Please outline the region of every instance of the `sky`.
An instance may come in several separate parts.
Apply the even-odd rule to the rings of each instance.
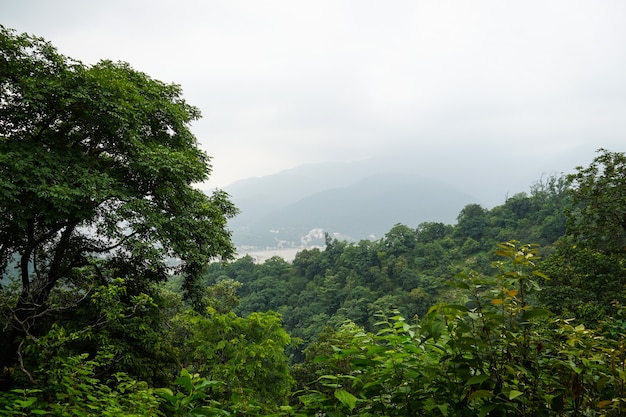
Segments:
[[[419,161],[465,181],[506,183],[515,177],[521,182],[589,163],[598,147],[623,152],[626,146],[626,4],[623,0],[432,0],[394,1],[348,0],[269,0],[265,1],[211,0],[117,0],[97,1],[75,0],[0,1],[0,24],[47,39],[62,53],[90,65],[102,59],[123,61],[157,79],[182,85],[186,100],[200,109],[204,117],[191,126],[202,148],[212,157],[213,172],[208,187],[224,187],[240,179],[267,175],[304,164],[332,161],[355,161],[381,156]]]

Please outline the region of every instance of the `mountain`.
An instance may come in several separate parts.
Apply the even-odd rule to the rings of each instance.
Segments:
[[[253,223],[268,215],[276,210],[319,192],[333,188],[347,186],[371,174],[371,166],[365,161],[358,162],[335,162],[304,165],[275,174],[263,177],[257,177],[238,181],[225,188],[241,212],[232,224],[240,226],[249,223]]]
[[[557,154],[504,142],[499,146],[510,148],[508,157],[494,157],[501,149],[477,151],[479,144],[459,142],[453,149],[428,148],[418,141],[414,147],[400,151],[392,149],[371,159],[353,162],[320,163],[304,165],[272,175],[239,181],[224,188],[242,213],[229,222],[235,244],[239,247],[258,249],[324,244],[324,232],[349,240],[379,238],[398,222],[414,228],[421,222],[432,221],[454,223],[459,212],[466,204],[477,203],[488,209],[502,203],[510,196],[529,190],[529,186],[543,177],[551,175],[561,175],[593,157],[593,149],[573,145]]]
[[[228,223],[233,233],[233,241],[239,247],[269,248],[278,247],[297,247],[324,243],[324,232],[347,240],[378,239],[396,223],[402,223],[412,227],[426,221],[454,223],[457,215],[464,206],[478,200],[472,196],[437,180],[400,171],[396,172],[390,171],[372,175],[372,168],[366,161],[360,162],[307,165],[270,176],[240,181],[225,189],[242,213]]]

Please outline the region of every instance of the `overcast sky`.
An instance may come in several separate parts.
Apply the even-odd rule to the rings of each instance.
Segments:
[[[599,146],[616,151],[626,151],[626,0],[527,0],[333,1],[133,0],[85,1],[4,0],[0,4],[0,24],[51,40],[61,53],[90,64],[102,59],[122,60],[160,80],[181,84],[188,102],[200,108],[204,117],[192,127],[204,150],[213,157],[214,170],[209,186],[223,187],[241,178],[266,175],[305,163],[358,160],[383,154],[418,155],[465,178],[475,171],[481,179],[492,175],[535,176],[542,171],[573,168],[568,161],[547,167],[537,162],[574,154],[573,165],[587,164]]]

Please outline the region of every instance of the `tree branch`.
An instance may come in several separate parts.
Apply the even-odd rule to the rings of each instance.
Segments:
[[[20,369],[28,378],[33,385],[36,386],[38,385],[28,370],[25,368],[21,351],[24,341],[21,341],[17,349],[18,361],[20,368]]]

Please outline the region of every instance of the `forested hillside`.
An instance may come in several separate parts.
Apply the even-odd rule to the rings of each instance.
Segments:
[[[159,82],[125,64],[105,61],[89,66],[62,56],[48,42],[0,26],[0,295],[0,415],[15,416],[366,416],[625,416],[626,407],[626,154],[601,149],[588,167],[576,167],[574,174],[539,179],[528,194],[516,194],[490,210],[472,203],[459,210],[456,223],[395,224],[380,239],[349,242],[327,236],[324,249],[304,250],[290,263],[278,257],[256,265],[249,256],[236,260],[226,221],[238,212],[224,191],[206,195],[192,186],[210,175],[209,157],[199,149],[189,126],[200,114],[183,100],[180,86]]]
[[[458,222],[454,225],[435,222],[426,222],[413,227],[401,224],[394,225],[380,240],[362,240],[356,244],[334,239],[327,235],[325,250],[313,249],[300,251],[291,264],[276,256],[257,266],[249,255],[228,264],[213,263],[206,274],[206,285],[242,283],[236,292],[241,301],[234,311],[244,316],[256,311],[276,311],[282,314],[285,328],[291,335],[303,339],[306,344],[313,340],[328,326],[337,328],[348,319],[370,331],[375,331],[376,313],[397,310],[405,317],[424,316],[431,306],[441,301],[456,297],[456,291],[446,284],[458,273],[471,268],[486,274],[494,273],[492,263],[496,258],[493,251],[497,243],[515,239],[539,244],[544,255],[550,252],[554,242],[565,233],[565,210],[570,199],[565,192],[565,178],[547,177],[533,185],[530,195],[523,193],[514,195],[501,205],[488,210],[476,204],[466,205],[458,215]]]

